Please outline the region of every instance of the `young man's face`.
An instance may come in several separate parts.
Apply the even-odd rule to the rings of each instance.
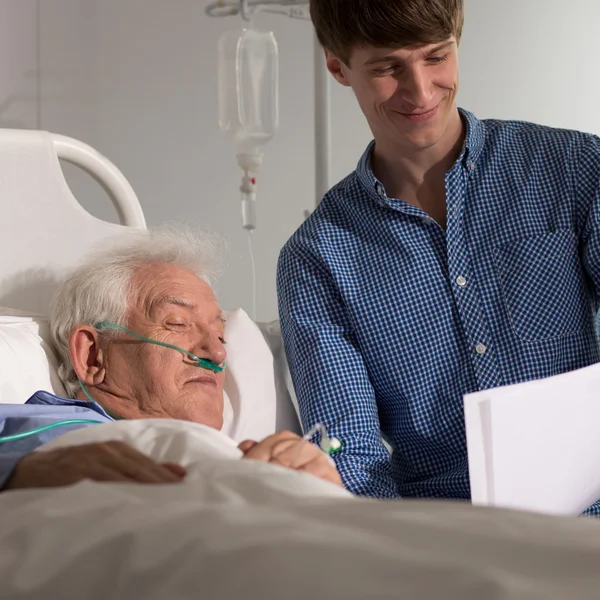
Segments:
[[[347,66],[330,53],[326,53],[329,70],[339,82],[352,88],[376,140],[386,145],[403,146],[409,151],[429,148],[436,145],[445,135],[458,118],[455,101],[458,88],[458,61],[456,40],[453,36],[445,42],[412,48],[390,49],[369,47],[355,48]]]

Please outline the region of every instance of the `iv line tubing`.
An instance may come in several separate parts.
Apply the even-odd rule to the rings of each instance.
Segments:
[[[248,230],[248,240],[250,256],[251,267],[252,285],[252,319],[255,323],[257,319],[257,280],[255,259],[254,252],[252,236],[252,230]]]
[[[103,422],[87,419],[72,419],[70,420],[66,420],[60,421],[26,431],[19,433],[0,437],[0,443],[17,440],[49,430],[64,426],[78,424],[99,424]]]

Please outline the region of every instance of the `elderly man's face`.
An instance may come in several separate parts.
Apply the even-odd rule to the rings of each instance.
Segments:
[[[216,373],[198,366],[186,356],[175,350],[139,341],[125,334],[107,343],[104,356],[105,375],[99,389],[113,397],[123,397],[123,410],[108,407],[124,417],[135,418],[135,414],[128,414],[127,405],[133,400],[140,417],[173,418],[201,423],[219,429],[222,425],[224,372]],[[146,337],[178,346],[214,363],[221,364],[226,356],[223,337],[224,325],[221,309],[209,285],[190,272],[169,264],[151,264],[138,269],[133,279],[134,294],[131,299],[126,324],[129,329]]]

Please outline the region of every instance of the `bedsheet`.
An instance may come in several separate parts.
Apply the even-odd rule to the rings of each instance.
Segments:
[[[422,501],[387,502],[355,498],[340,488],[311,476],[256,461],[241,460],[236,445],[222,434],[200,425],[164,420],[107,423],[66,434],[40,449],[120,438],[159,460],[179,462],[188,468],[187,480],[180,484],[157,486],[84,482],[61,489],[8,491],[0,494],[0,598],[157,599],[234,598],[270,600],[295,599],[437,598],[466,600],[597,598],[600,560],[600,524],[595,520],[549,517],[525,513],[473,507],[465,503]]]

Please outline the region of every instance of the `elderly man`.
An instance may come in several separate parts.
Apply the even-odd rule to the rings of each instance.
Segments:
[[[61,361],[60,373],[70,399],[39,391],[23,405],[0,405],[1,436],[6,440],[0,444],[0,489],[65,486],[83,480],[163,483],[178,482],[187,474],[181,465],[158,463],[120,440],[33,453],[36,448],[70,430],[121,419],[165,418],[192,421],[220,430],[223,418],[223,370],[226,357],[223,314],[211,287],[215,274],[216,243],[210,236],[194,234],[190,229],[174,230],[163,228],[154,231],[129,234],[111,242],[111,248],[94,256],[58,289],[51,317],[52,332]],[[310,473],[341,486],[339,475],[329,459],[318,447],[289,432],[281,432],[261,441],[247,440],[238,446],[246,458],[259,460]]]

